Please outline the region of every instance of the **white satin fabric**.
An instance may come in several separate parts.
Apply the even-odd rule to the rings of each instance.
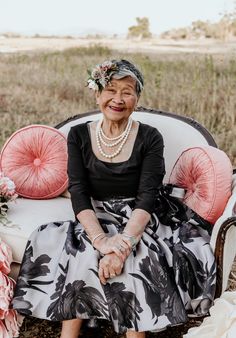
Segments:
[[[205,318],[200,326],[196,327],[190,328],[187,334],[182,337],[185,338],[236,338],[236,291],[228,291],[223,293],[221,297],[215,300],[214,304],[210,310],[210,316]]]

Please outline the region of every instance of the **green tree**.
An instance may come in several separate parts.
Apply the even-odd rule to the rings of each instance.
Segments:
[[[138,17],[136,18],[137,24],[134,26],[132,26],[128,28],[128,38],[132,38],[137,37],[141,39],[151,38],[152,35],[149,29],[149,20],[147,17],[143,17],[143,18]]]

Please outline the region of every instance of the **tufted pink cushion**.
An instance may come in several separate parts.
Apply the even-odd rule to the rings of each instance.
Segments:
[[[68,181],[67,174],[67,142],[65,136],[55,128],[42,125],[30,125],[15,132],[7,141],[4,145],[0,157],[0,167],[4,174],[13,180],[16,186],[16,192],[21,196],[34,199],[46,199],[55,197],[59,195],[66,189]]]
[[[222,213],[231,194],[232,172],[232,166],[230,160],[224,152],[216,148],[209,146],[201,146],[188,149],[182,153],[175,164],[170,176],[169,182],[173,184],[186,189],[186,193],[183,202],[205,219],[212,223],[215,223]]]

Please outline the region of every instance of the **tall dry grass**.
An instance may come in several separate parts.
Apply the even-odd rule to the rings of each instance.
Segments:
[[[107,58],[127,58],[137,64],[144,74],[146,82],[144,91],[139,104],[143,106],[174,112],[192,117],[203,124],[214,136],[220,148],[225,150],[236,165],[236,146],[234,141],[236,133],[236,61],[234,57],[224,55],[172,54],[122,54],[97,45],[87,48],[75,48],[66,50],[62,52],[11,54],[0,54],[0,147],[12,132],[24,126],[37,123],[42,124],[54,125],[73,115],[91,110],[96,108],[93,93],[86,88],[87,69]]]

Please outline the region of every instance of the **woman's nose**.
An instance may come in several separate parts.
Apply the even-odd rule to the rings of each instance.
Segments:
[[[124,101],[123,97],[121,93],[115,93],[114,98],[113,96],[113,100],[116,104],[117,103],[121,104],[125,102]]]

